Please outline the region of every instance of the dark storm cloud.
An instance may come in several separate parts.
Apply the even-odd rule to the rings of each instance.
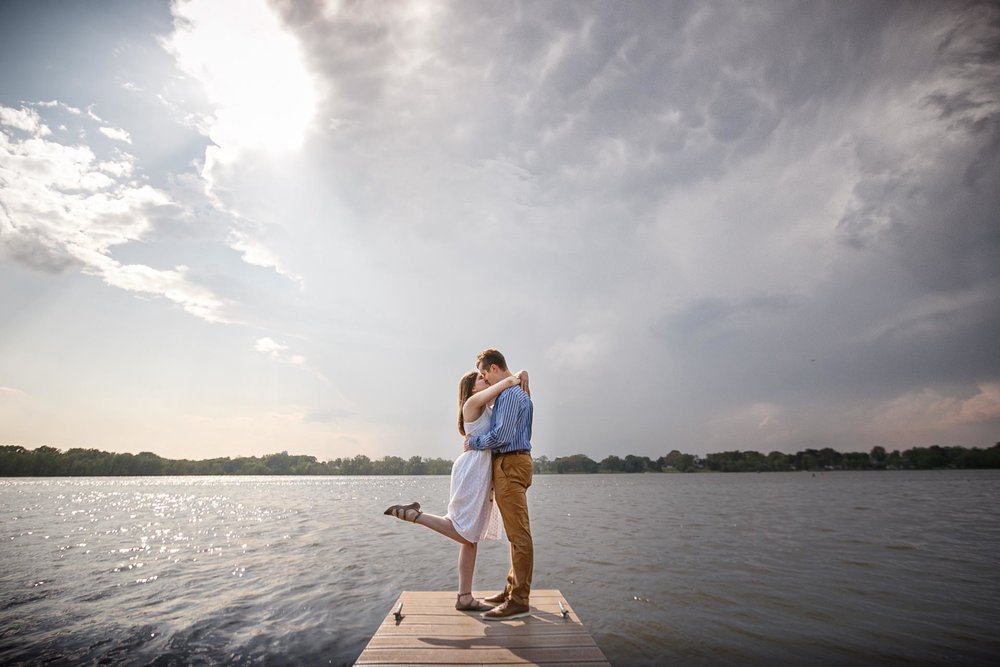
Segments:
[[[916,106],[936,108],[943,123],[942,141],[921,146],[918,155],[894,153],[874,137],[870,146],[859,146],[858,158],[864,173],[855,188],[855,204],[839,223],[845,242],[861,250],[879,242],[895,250],[915,285],[930,290],[958,290],[1000,279],[1000,188],[1000,108],[997,103],[997,92],[1000,88],[1000,12],[995,7],[973,6],[957,12],[955,24],[937,43],[938,78],[932,82],[934,89],[915,101]]]
[[[751,403],[821,415],[824,400],[857,410],[929,387],[961,386],[965,396],[979,383],[1000,382],[998,291],[1000,280],[1000,103],[1000,11],[994,3],[880,2],[747,3],[431,2],[428,13],[412,15],[374,3],[346,3],[329,12],[317,4],[277,3],[326,87],[330,158],[345,161],[344,194],[372,225],[408,225],[431,237],[450,229],[463,244],[503,237],[534,267],[546,267],[530,292],[559,325],[538,324],[560,360],[593,356],[629,377],[656,376],[650,384],[686,406],[675,428],[697,433],[699,420]],[[507,166],[470,177],[517,174],[487,207],[462,208],[466,182],[441,167],[484,162]],[[568,440],[597,438],[573,423],[573,413],[600,403],[561,383],[577,403],[555,418]],[[656,419],[637,412],[627,416],[638,432],[657,434]],[[407,203],[396,216],[378,215],[392,196]],[[834,431],[832,415],[815,429]],[[666,370],[683,392],[664,385]]]

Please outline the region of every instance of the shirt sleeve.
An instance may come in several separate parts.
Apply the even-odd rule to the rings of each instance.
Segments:
[[[469,443],[470,447],[477,450],[494,449],[513,442],[516,429],[519,405],[512,387],[501,393],[496,399],[491,422],[491,429],[487,432],[470,438]]]

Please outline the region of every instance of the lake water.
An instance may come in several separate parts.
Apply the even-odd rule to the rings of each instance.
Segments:
[[[561,589],[613,665],[877,664],[994,664],[1000,652],[1000,471],[537,476],[529,494],[536,555],[534,587]],[[0,664],[34,664],[47,659],[59,664],[350,664],[358,656],[400,590],[454,590],[457,546],[433,532],[381,515],[385,505],[418,499],[427,511],[444,514],[449,480],[445,477],[0,478]],[[503,582],[507,567],[506,542],[481,544],[475,588],[492,590]]]

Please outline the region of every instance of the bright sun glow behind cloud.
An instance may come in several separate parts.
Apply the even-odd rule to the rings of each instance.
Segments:
[[[218,147],[209,153],[208,159],[231,164],[246,148],[273,151],[294,150],[300,146],[316,111],[318,97],[312,80],[304,64],[300,47],[294,37],[283,29],[277,16],[260,0],[214,0],[210,2],[184,0],[174,3],[175,31],[164,41],[164,46],[175,58],[180,69],[201,83],[214,110],[212,117],[205,120],[207,134]]]

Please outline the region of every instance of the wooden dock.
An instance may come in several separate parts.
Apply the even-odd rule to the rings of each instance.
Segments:
[[[461,612],[454,609],[455,592],[404,591],[392,606],[378,629],[357,661],[356,665],[558,665],[562,667],[581,665],[596,667],[610,664],[569,604],[558,590],[536,590],[530,595],[531,616],[511,621],[485,621],[476,612]],[[494,594],[477,590],[474,595],[478,598]],[[401,619],[394,615],[402,602]],[[567,613],[562,613],[560,602]]]

